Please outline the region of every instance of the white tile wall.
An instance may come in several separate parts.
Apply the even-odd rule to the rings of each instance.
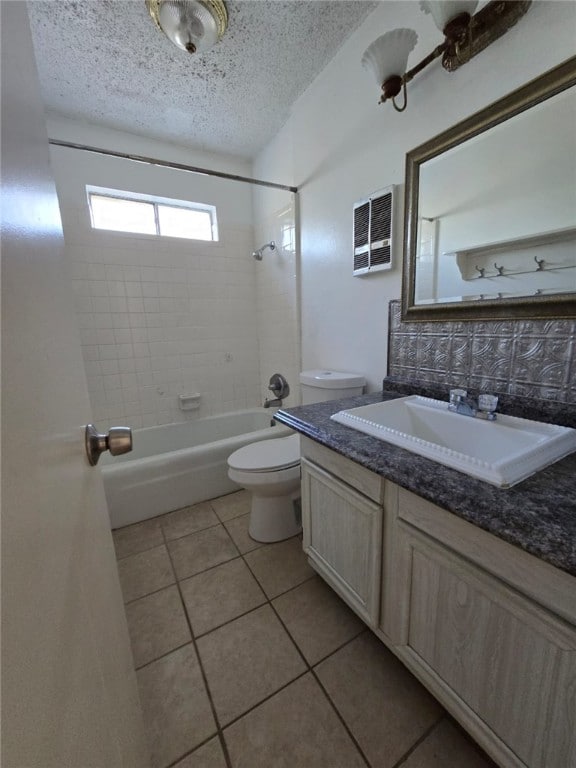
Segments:
[[[104,174],[101,159],[62,149],[51,150],[63,219],[67,256],[72,274],[78,320],[94,419],[101,430],[122,422],[135,428],[180,421],[261,404],[256,273],[256,263],[250,256],[254,246],[250,187],[231,182],[210,180],[209,194],[193,186],[187,174],[188,195],[183,197],[182,174],[177,171],[172,197],[214,203],[218,209],[220,242],[210,243],[91,230],[84,184],[98,184],[114,188],[154,193],[154,168],[148,168],[149,178],[144,185],[141,166],[136,179],[131,177],[132,168],[123,161],[107,161]],[[187,413],[179,410],[177,395],[201,392],[201,410]],[[169,178],[164,168],[159,194],[170,197]]]

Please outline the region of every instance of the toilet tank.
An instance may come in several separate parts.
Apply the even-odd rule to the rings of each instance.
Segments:
[[[359,374],[319,369],[300,372],[300,382],[303,405],[338,399],[362,394],[365,383],[365,378]]]

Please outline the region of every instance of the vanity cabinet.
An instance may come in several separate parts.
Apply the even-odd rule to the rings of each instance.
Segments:
[[[304,546],[312,565],[500,765],[506,768],[567,768],[576,764],[576,580],[567,574],[367,470],[328,449],[303,439],[302,487]]]
[[[306,459],[302,459],[302,491],[303,547],[314,567],[340,595],[369,625],[376,626],[379,618],[380,578],[382,540],[382,507]]]
[[[413,531],[399,522],[397,544],[404,549],[405,568],[398,577],[405,580],[399,598],[409,606],[406,642],[399,654],[413,670],[418,669],[432,689],[443,689],[461,709],[470,708],[470,722],[492,732],[504,745],[497,744],[502,764],[547,768],[576,765],[576,754],[568,755],[576,726],[575,703],[559,709],[557,705],[569,677],[576,686],[576,650],[574,631],[552,614],[445,547]]]

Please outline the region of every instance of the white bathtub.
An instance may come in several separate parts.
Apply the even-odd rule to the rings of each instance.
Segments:
[[[228,413],[187,422],[134,430],[133,437],[134,450],[130,453],[116,458],[104,453],[101,460],[102,472],[112,528],[117,528],[238,490],[239,486],[227,477],[227,458],[236,449],[252,442],[290,435],[292,430],[279,424],[271,426],[273,411],[260,408]]]

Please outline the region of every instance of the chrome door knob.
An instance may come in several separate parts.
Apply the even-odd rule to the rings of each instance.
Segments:
[[[87,456],[90,465],[95,466],[98,462],[101,454],[108,449],[113,456],[120,455],[131,451],[133,447],[132,434],[131,428],[127,427],[112,427],[107,434],[101,434],[93,424],[87,424],[85,432],[85,444]]]

